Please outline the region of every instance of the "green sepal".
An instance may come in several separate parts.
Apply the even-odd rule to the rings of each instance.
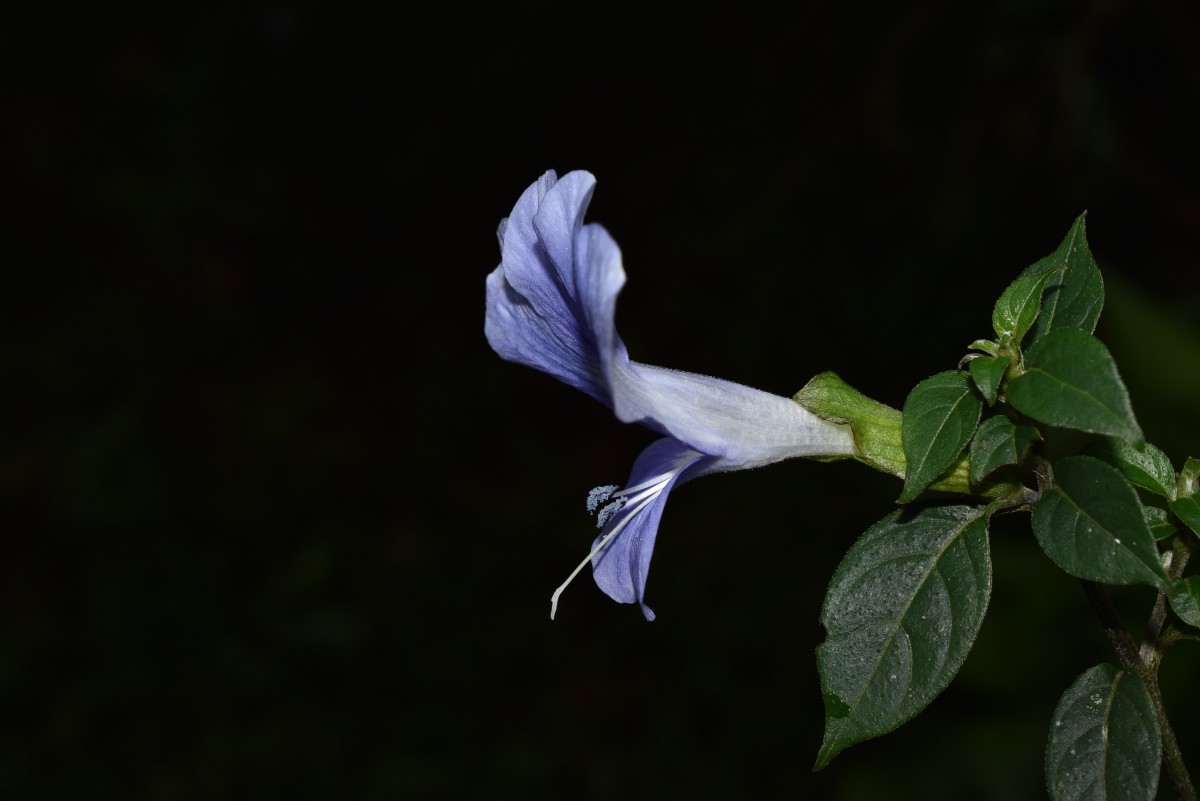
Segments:
[[[955,370],[937,374],[919,383],[910,393],[905,403],[902,421],[902,441],[906,465],[905,482],[898,503],[911,502],[958,461],[978,424],[982,411],[982,400],[965,373]]]
[[[1087,244],[1085,213],[1076,219],[1062,242],[1054,252],[1027,268],[1018,278],[1024,278],[1050,273],[1041,296],[1041,308],[1026,337],[1028,346],[1034,344],[1052,330],[1067,328],[1077,329],[1089,334],[1094,331],[1104,302],[1104,288],[1103,279]]]
[[[1134,416],[1127,392],[1108,350],[1098,339],[1082,331],[1067,328],[1046,334],[1025,355],[1025,372],[1007,385],[1007,401],[1019,411],[1040,422],[1086,432],[1114,436],[1135,444],[1141,442],[1143,434]]]
[[[820,418],[832,422],[850,425],[857,452],[853,458],[883,472],[902,478],[905,472],[905,463],[901,436],[902,416],[900,411],[867,397],[832,372],[824,372],[814,377],[798,392],[793,396],[793,400]]]
[[[1023,275],[1011,283],[995,304],[992,317],[993,327],[1001,342],[1008,342],[1018,345],[1033,324],[1041,307],[1041,297],[1047,281],[1057,272],[1065,269],[1065,264],[1051,267],[1041,273],[1034,273]]]
[[[1086,799],[1113,801],[1152,801],[1156,794],[1160,772],[1162,745],[1160,728],[1148,690],[1137,673],[1103,663],[1083,673],[1062,696],[1053,714],[1047,744],[1045,760],[1047,788],[1053,801],[1082,801]]]
[[[1150,505],[1143,505],[1144,518],[1151,533],[1157,543],[1170,537],[1178,531],[1177,527],[1173,524],[1167,511],[1158,507]]]
[[[1110,438],[1091,445],[1086,452],[1102,460],[1116,468],[1134,485],[1170,500],[1177,498],[1177,486],[1176,475],[1168,457],[1159,449],[1148,442],[1138,446],[1131,445],[1119,439]]]
[[[981,356],[971,360],[967,365],[972,378],[989,405],[993,405],[997,402],[999,388],[1007,370],[1012,361],[1012,356]]]
[[[1174,583],[1173,591],[1169,595],[1170,604],[1172,608],[1182,621],[1194,627],[1200,627],[1200,576],[1192,576],[1185,578],[1177,579]]]
[[[1159,554],[1136,491],[1116,469],[1091,456],[1072,456],[1060,460],[1053,465],[1055,486],[1044,491],[1033,511],[1032,524],[1037,540],[1051,560],[1067,573],[1080,578],[1112,584],[1148,584],[1164,591],[1169,588],[1169,580],[1159,560]]]
[[[992,507],[960,505],[897,510],[864,533],[846,555],[832,577],[820,617],[828,635],[817,651],[817,661],[827,713],[825,735],[813,769],[820,770],[846,747],[893,730],[925,708],[951,681],[972,647],[986,611],[993,579],[987,529]]]

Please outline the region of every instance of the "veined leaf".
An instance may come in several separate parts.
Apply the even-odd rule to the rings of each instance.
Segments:
[[[1035,273],[1022,275],[1006,288],[994,307],[992,318],[994,330],[1001,340],[1019,345],[1021,341],[1032,325],[1040,309],[1043,290],[1047,282],[1057,271],[1065,269],[1065,265],[1054,266],[1039,274]]]
[[[1041,295],[1041,307],[1036,319],[1027,336],[1031,346],[1052,330],[1067,328],[1077,329],[1089,334],[1094,331],[1104,302],[1104,290],[1103,279],[1087,244],[1085,215],[1081,215],[1075,221],[1060,245],[1053,253],[1032,265],[1021,274],[1020,279],[1038,275],[1060,268],[1058,272],[1052,272]]]
[[[1176,533],[1178,529],[1171,521],[1167,511],[1151,505],[1143,505],[1143,512],[1146,523],[1156,541],[1161,541]]]
[[[1097,457],[1116,468],[1133,484],[1170,500],[1174,500],[1177,496],[1176,475],[1168,457],[1160,449],[1149,443],[1144,443],[1140,446],[1133,446],[1121,440],[1110,438],[1088,449],[1088,453]]]
[[[1169,581],[1161,565],[1154,539],[1147,525],[1142,506],[1135,491],[1116,469],[1089,455],[1063,458],[1054,465],[1055,487],[1044,492],[1032,515],[1034,533],[1045,552],[1063,570],[1076,577],[1113,584],[1149,584],[1165,591],[1169,588]]]
[[[1109,352],[1099,340],[1084,332],[1069,328],[1051,332],[1039,340],[1026,354],[1026,372],[1008,385],[1006,398],[1013,407],[1036,420],[1051,425],[1117,437],[1135,444],[1142,440],[1142,432],[1134,416],[1127,392]]]
[[[1194,627],[1200,627],[1200,576],[1193,576],[1177,580],[1173,591],[1169,596],[1171,607],[1184,622]]]
[[[908,503],[914,499],[944,472],[953,465],[968,444],[981,416],[982,400],[963,371],[946,371],[921,381],[910,393],[903,408],[902,440],[906,464],[905,482],[899,502]]]
[[[1181,497],[1169,503],[1170,511],[1194,532],[1200,535],[1200,494],[1186,497]]]
[[[1161,733],[1148,691],[1138,674],[1103,663],[1083,673],[1062,696],[1052,718],[1046,752],[1047,786],[1053,801],[1152,801],[1156,795],[1161,763]]]
[[[1001,466],[1018,463],[1033,440],[1040,438],[1040,434],[1035,427],[1027,425],[1016,425],[1004,415],[996,415],[985,420],[978,428],[971,443],[968,458],[971,481],[976,484]]]
[[[816,770],[824,767],[845,747],[890,731],[917,714],[948,685],[972,647],[985,613],[991,589],[991,565],[987,531],[989,508],[957,505],[898,510],[868,530],[851,549],[834,574],[821,612],[828,639],[816,650],[827,714],[825,737],[816,761]]]
[[[1010,356],[996,357],[983,356],[972,360],[968,364],[970,374],[976,385],[987,401],[989,405],[995,405],[998,395],[998,391],[1007,369],[1013,360]]]

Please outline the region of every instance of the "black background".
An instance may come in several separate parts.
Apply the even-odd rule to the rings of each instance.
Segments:
[[[1,161],[12,196],[0,484],[7,544],[0,559],[0,794],[7,798],[831,798],[1025,799],[1041,796],[1044,732],[1056,699],[1080,671],[1113,657],[1076,584],[1042,557],[1023,518],[995,526],[993,603],[974,652],[947,693],[899,733],[850,749],[821,774],[810,773],[823,723],[813,658],[823,586],[854,537],[890,510],[900,484],[857,465],[798,462],[698,481],[671,497],[647,594],[659,621],[607,600],[584,576],[548,621],[548,595],[585,553],[593,533],[582,503],[592,485],[621,482],[650,435],[552,379],[497,359],[482,337],[484,277],[498,263],[495,226],[543,170],[590,169],[600,180],[590,214],[621,243],[629,276],[617,322],[634,358],[790,394],[825,368],[895,407],[918,379],[954,366],[971,340],[988,335],[991,303],[1014,275],[1053,248],[1083,209],[1110,295],[1099,333],[1116,355],[1144,429],[1176,462],[1200,452],[1200,291],[1195,254],[1200,250],[1200,31],[1197,13],[1178,0],[1145,3],[823,4],[762,13],[748,7],[692,8],[659,25],[640,13],[542,3],[478,9],[416,4],[385,13],[283,3],[252,9],[234,4],[156,18],[92,9],[5,28],[7,118]],[[1200,754],[1193,695],[1198,652],[1184,643],[1167,659],[1163,678],[1186,755]],[[1130,589],[1117,597],[1143,618],[1148,594]]]

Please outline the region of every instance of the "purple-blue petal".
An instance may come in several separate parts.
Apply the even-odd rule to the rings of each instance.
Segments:
[[[627,358],[613,327],[615,300],[625,279],[618,247],[601,227],[581,224],[596,181],[590,173],[575,171],[558,180],[550,171],[524,192],[501,229],[502,264],[488,277],[485,333],[494,350],[504,358],[542,370],[612,406],[606,372],[613,358]]]
[[[635,487],[658,477],[664,477],[660,488],[642,501],[649,501],[642,507],[633,494],[626,505],[609,520],[593,545],[594,549],[614,528],[621,527],[619,532],[592,558],[593,576],[599,588],[616,601],[623,603],[639,603],[647,620],[653,620],[655,615],[644,603],[645,588],[660,519],[669,493],[675,486],[709,471],[716,460],[698,453],[677,440],[667,437],[656,441],[641,452],[632,469],[627,486]]]
[[[725,380],[628,361],[613,360],[606,373],[613,398],[613,410],[622,421],[640,423],[683,442],[695,450],[721,459],[720,470],[735,470],[763,466],[794,457],[853,455],[854,443],[849,427],[825,421],[790,399]]]
[[[583,323],[590,332],[610,393],[612,389],[612,372],[630,362],[624,343],[615,331],[615,310],[617,297],[626,280],[621,251],[607,230],[597,224],[589,224],[582,227],[576,235],[576,257],[574,281],[578,296]]]
[[[546,322],[544,316],[525,298],[516,292],[505,280],[502,266],[488,276],[486,294],[485,334],[493,350],[504,359],[541,370],[611,406],[611,399],[604,373],[599,362],[582,358],[579,353],[580,348],[565,343]]]

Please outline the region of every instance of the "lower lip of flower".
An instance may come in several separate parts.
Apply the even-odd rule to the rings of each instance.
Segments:
[[[608,518],[620,513],[624,517],[605,535],[596,546],[552,594],[550,618],[554,619],[559,598],[564,590],[591,560],[643,510],[657,498],[679,471],[701,454],[694,451],[687,451],[672,463],[670,470],[635,486],[609,494],[611,487],[598,487],[589,492],[588,505],[590,511],[608,498],[617,499],[599,511],[601,526]]]

